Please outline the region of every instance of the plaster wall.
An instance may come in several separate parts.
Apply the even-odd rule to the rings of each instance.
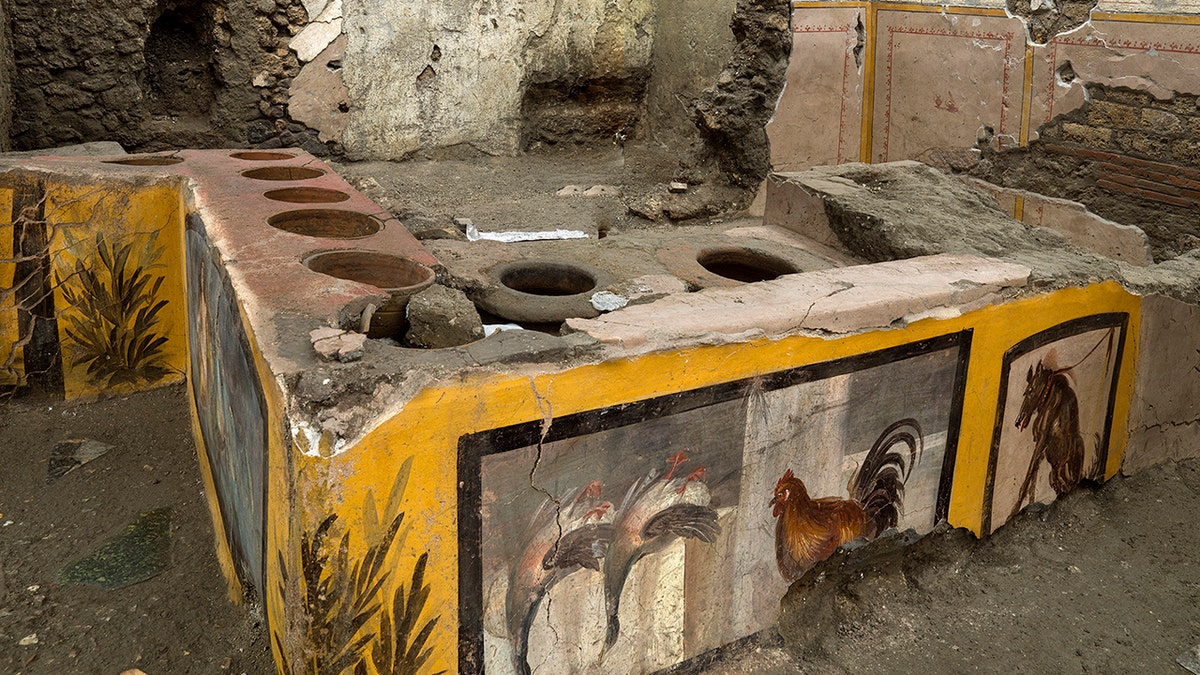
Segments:
[[[656,29],[650,0],[622,0],[615,3],[593,0],[567,4],[514,1],[497,5],[476,0],[457,0],[449,3],[369,2],[365,0],[344,1],[344,30],[349,38],[345,53],[344,78],[352,104],[343,138],[347,154],[355,158],[402,158],[420,149],[465,144],[490,154],[514,154],[520,145],[522,99],[530,84],[561,82],[564,88],[591,80],[628,80],[646,74]]]
[[[1200,312],[1197,307],[1169,297],[1153,295],[1144,299],[1141,344],[1158,356],[1138,372],[1130,421],[1130,439],[1123,471],[1132,473],[1162,462],[1197,456],[1195,441],[1200,425],[1200,341],[1194,328],[1200,324]]]
[[[697,97],[719,77],[734,48],[734,36],[730,29],[731,18],[737,6],[736,0],[720,0],[716,2],[701,0],[685,0],[677,2],[659,2],[656,11],[656,21],[672,29],[656,31],[653,49],[653,66],[646,92],[646,120],[650,136],[669,143],[680,138],[693,139],[698,135],[687,108],[687,102]]]
[[[882,162],[904,159],[932,159],[941,151],[983,147],[999,150],[1023,147],[1039,138],[1039,128],[1085,104],[1088,85],[1122,87],[1141,91],[1161,101],[1196,92],[1196,70],[1200,65],[1200,29],[1187,4],[1168,2],[1102,2],[1075,24],[1067,24],[1040,43],[1030,34],[1027,2],[1006,10],[1004,2],[899,3],[795,1],[792,25],[795,37],[787,90],[768,129],[772,142],[772,165],[782,171],[850,161]],[[1194,164],[1193,157],[1181,157],[1179,163]],[[805,133],[815,127],[823,133]]]

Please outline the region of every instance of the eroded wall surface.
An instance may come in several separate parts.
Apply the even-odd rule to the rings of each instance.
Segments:
[[[0,152],[10,149],[10,139],[12,116],[12,100],[13,54],[7,0],[2,0],[0,4]]]
[[[1190,213],[1198,196],[1194,170],[1200,160],[1200,126],[1195,121],[1200,32],[1192,5],[1171,2],[1014,2],[901,3],[794,1],[794,42],[787,85],[769,129],[774,169],[787,171],[851,161],[880,162],[916,158],[1004,185],[1080,201],[1105,218],[1145,228],[1158,260],[1194,248],[1200,234]]]
[[[595,0],[566,4],[523,2],[500,6],[468,0],[440,4],[346,0],[342,3],[347,44],[343,74],[352,102],[345,134],[346,151],[353,157],[400,158],[420,149],[466,144],[488,153],[513,154],[521,144],[523,113],[536,114],[544,104],[557,102],[560,106],[601,104],[609,94],[617,105],[634,93],[638,101],[645,84],[656,27],[650,0],[624,0],[614,3]],[[597,112],[579,109],[577,115]]]
[[[90,4],[84,9],[69,1],[8,0],[15,57],[13,146],[23,150],[102,140],[115,140],[130,150],[156,150],[165,148],[264,145],[302,146],[320,156],[330,152],[314,130],[287,115],[288,88],[300,65],[287,45],[308,19],[300,0],[269,2],[186,0],[179,2],[136,0]]]

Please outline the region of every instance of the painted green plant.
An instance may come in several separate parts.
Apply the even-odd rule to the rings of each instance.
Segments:
[[[77,255],[73,265],[63,263],[55,272],[63,299],[70,309],[60,316],[67,336],[75,343],[70,357],[73,366],[85,366],[88,379],[93,384],[109,387],[120,384],[157,381],[170,372],[162,348],[168,339],[162,330],[160,313],[169,301],[157,297],[166,277],[150,273],[164,252],[164,248],[155,245],[157,232],[150,234],[140,252],[132,241],[114,245],[104,233],[96,233],[92,250],[86,251],[88,245],[64,230],[68,247]]]
[[[312,675],[338,675],[346,671],[366,675],[369,661],[380,675],[418,675],[433,653],[426,645],[440,617],[432,617],[417,629],[431,589],[424,579],[429,554],[423,553],[414,565],[408,584],[401,583],[388,604],[381,591],[392,571],[384,564],[392,549],[402,549],[409,529],[404,526],[405,514],[398,509],[411,468],[411,458],[401,466],[384,510],[386,530],[380,520],[373,495],[369,490],[363,504],[363,529],[368,548],[359,560],[350,559],[350,531],[343,532],[335,550],[331,550],[332,533],[338,519],[335,513],[325,518],[316,529],[301,536],[301,573],[299,581],[302,590],[304,654],[301,664],[285,665],[285,673],[300,672]],[[280,591],[286,599],[289,583],[285,558],[279,553]],[[281,653],[286,653],[281,637],[273,636]]]

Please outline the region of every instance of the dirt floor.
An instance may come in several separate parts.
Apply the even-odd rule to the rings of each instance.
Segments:
[[[185,388],[180,385],[89,404],[23,398],[0,403],[0,586],[0,673],[112,674],[138,667],[150,675],[165,673],[267,673],[273,670],[260,613],[230,603],[216,558],[212,526],[195,453]],[[113,591],[90,585],[67,585],[56,582],[57,572],[94,551],[146,511],[170,506],[170,567],[151,579]],[[48,458],[57,442],[74,438],[91,439],[114,446],[107,453],[47,484]]]
[[[1174,658],[1200,641],[1200,532],[1200,459],[1157,467],[1094,490],[1084,488],[1042,512],[1025,514],[984,541],[952,530],[899,549],[881,544],[829,560],[818,583],[798,582],[784,602],[779,636],[762,638],[686,671],[705,674],[989,672],[1183,672]],[[270,673],[272,668],[259,612],[229,602],[214,553],[213,536],[191,436],[185,389],[180,385],[92,404],[20,399],[0,403],[0,575],[0,671],[8,673],[119,673],[134,667],[148,673]],[[170,567],[150,580],[115,590],[56,582],[57,571],[91,552],[146,510],[172,507]],[[106,454],[47,484],[48,454],[57,441],[84,437],[113,445]]]

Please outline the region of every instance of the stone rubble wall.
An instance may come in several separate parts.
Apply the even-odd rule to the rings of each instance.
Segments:
[[[0,0],[0,152],[10,150],[10,135],[12,119],[12,101],[13,55],[7,5],[7,0]]]
[[[15,65],[12,141],[15,148],[26,150],[101,140],[115,140],[129,150],[146,151],[180,147],[299,146],[321,156],[330,151],[317,137],[317,132],[287,117],[288,90],[300,66],[287,44],[308,20],[300,0],[234,0],[227,2],[200,0],[175,4],[144,0],[119,0],[79,11],[67,0],[9,0]],[[194,40],[182,40],[172,33],[157,41],[150,36],[153,25],[164,13],[172,13],[195,26]],[[164,82],[175,78],[173,95],[198,109],[181,114],[172,108],[170,98],[155,112],[153,87],[156,77]],[[151,73],[155,60],[165,62],[163,73]],[[207,63],[194,63],[193,54],[208,55]],[[189,75],[199,78],[196,84],[186,80]]]

